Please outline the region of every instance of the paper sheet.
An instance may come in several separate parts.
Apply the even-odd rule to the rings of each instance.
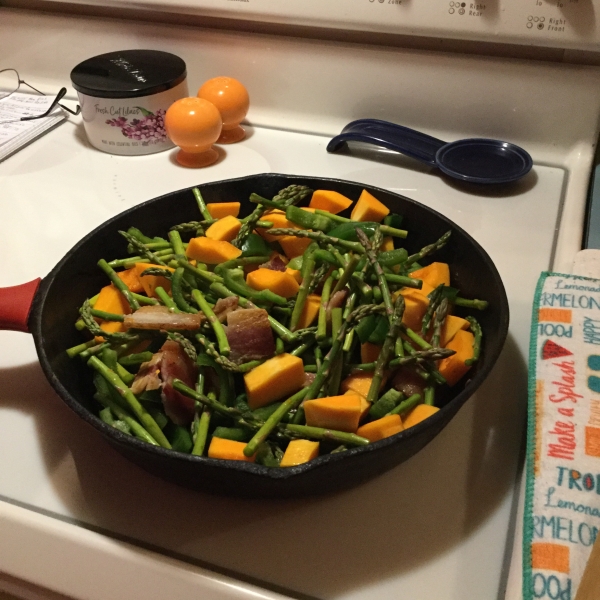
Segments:
[[[65,119],[62,109],[58,107],[47,117],[30,121],[18,121],[20,117],[32,116],[44,113],[52,103],[54,98],[50,96],[41,96],[17,92],[0,101],[0,160],[2,160],[44,133]]]

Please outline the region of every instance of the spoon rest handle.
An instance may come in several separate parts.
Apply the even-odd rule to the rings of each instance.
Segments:
[[[375,119],[360,119],[352,122],[345,126],[340,134],[331,139],[326,150],[331,153],[337,151],[349,141],[356,141],[375,145],[404,154],[432,166],[436,166],[435,154],[446,142],[412,129],[389,122]]]

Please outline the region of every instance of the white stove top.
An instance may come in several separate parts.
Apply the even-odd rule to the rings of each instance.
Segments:
[[[328,599],[397,598],[399,593],[412,600],[458,600],[495,598],[501,587],[513,505],[526,395],[526,365],[531,301],[538,274],[549,267],[566,171],[554,166],[536,166],[530,175],[511,191],[483,196],[440,178],[436,173],[393,154],[328,155],[325,150],[328,137],[249,127],[247,141],[225,148],[221,162],[202,171],[179,168],[168,153],[135,158],[106,155],[90,148],[79,125],[69,121],[0,165],[1,206],[5,249],[0,285],[11,286],[46,274],[82,236],[114,214],[162,193],[210,181],[262,172],[275,172],[343,178],[378,186],[407,195],[447,215],[477,239],[492,256],[506,285],[511,311],[511,326],[506,348],[490,378],[437,439],[415,457],[372,482],[339,495],[299,501],[251,501],[213,497],[181,489],[150,476],[121,457],[61,402],[44,378],[29,335],[0,331],[0,456],[0,494],[3,499],[68,522],[155,549],[159,553],[226,572],[285,593]]]

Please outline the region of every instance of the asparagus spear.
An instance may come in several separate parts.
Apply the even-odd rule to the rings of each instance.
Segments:
[[[393,352],[394,345],[400,331],[400,324],[404,311],[405,305],[403,296],[399,294],[394,305],[392,317],[389,330],[376,363],[373,377],[367,395],[367,401],[374,403],[378,396],[380,387],[383,380],[384,372],[387,367]]]
[[[203,294],[198,290],[192,290],[192,296],[209,322],[215,334],[219,348],[220,353],[225,356],[229,356],[230,348],[229,343],[223,326],[206,300]]]
[[[464,361],[469,367],[473,364],[479,359],[480,353],[481,344],[482,336],[482,331],[481,327],[479,323],[475,318],[471,316],[467,316],[466,319],[469,323],[472,331],[474,335],[473,350],[473,357]]]
[[[372,246],[370,241],[365,233],[360,229],[356,229],[357,236],[364,248],[368,259],[372,266],[376,274],[383,299],[386,309],[388,320],[392,323],[394,312],[394,307],[385,275],[382,268],[377,259],[376,250],[373,249],[379,246]]]
[[[96,370],[124,399],[130,408],[148,432],[156,441],[161,446],[170,450],[171,446],[156,422],[116,373],[110,369],[101,361],[97,357],[93,356],[88,361],[88,365]]]

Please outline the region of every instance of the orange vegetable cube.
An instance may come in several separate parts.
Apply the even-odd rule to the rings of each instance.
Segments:
[[[186,257],[208,264],[219,264],[237,258],[241,255],[242,251],[226,241],[215,240],[205,237],[197,237],[191,239],[186,250]]]
[[[410,277],[423,280],[423,283],[429,285],[433,289],[442,284],[449,286],[450,284],[450,279],[449,264],[438,262],[434,262],[427,266],[410,273]]]
[[[307,425],[312,426],[341,431],[354,433],[358,428],[362,407],[361,397],[357,394],[344,394],[346,395],[336,396],[307,400],[303,404]]]
[[[247,274],[246,283],[254,289],[259,291],[267,289],[285,298],[289,298],[297,294],[299,288],[299,284],[293,276],[284,272],[271,270],[266,268],[259,268]]]
[[[115,314],[119,314],[123,315],[131,313],[131,309],[122,293],[112,284],[102,288],[94,306],[95,309]],[[119,321],[110,321],[100,320],[100,326],[102,330],[112,333],[125,331],[123,323]],[[99,342],[103,341],[103,338],[96,336],[96,340]]]
[[[320,307],[321,297],[315,294],[309,294],[306,300],[296,328],[297,329],[302,329],[310,326],[314,322],[318,315]]]
[[[292,268],[286,268],[286,273],[294,277],[299,284],[303,283],[302,282],[302,275],[300,270],[290,269]]]
[[[404,428],[401,417],[398,415],[388,415],[359,427],[356,433],[360,436],[369,439],[369,441],[374,442],[391,436],[404,430]]]
[[[454,337],[459,330],[465,330],[469,328],[469,322],[466,320],[454,315],[447,315],[442,326],[440,340],[440,346],[445,347]]]
[[[366,400],[366,397],[360,395],[361,403],[361,408],[359,422],[362,422],[367,416],[371,406],[371,403]],[[357,393],[351,389],[343,393],[346,395],[352,395]]]
[[[122,280],[131,292],[136,293],[143,293],[144,289],[140,281],[137,273],[134,267],[117,273],[118,277]]]
[[[314,190],[309,206],[311,208],[327,211],[333,214],[337,214],[351,206],[352,200],[337,192],[330,190]]]
[[[361,363],[367,363],[376,362],[382,349],[382,345],[379,345],[368,342],[364,342],[366,343],[361,344]]]
[[[208,453],[208,457],[213,458],[227,460],[239,460],[249,462],[254,462],[255,458],[254,456],[248,457],[243,453],[246,443],[217,437],[213,437],[209,446]]]
[[[363,190],[351,214],[351,219],[356,221],[367,222],[365,221],[381,222],[385,216],[389,214],[390,210],[382,203],[366,190]]]
[[[309,238],[305,238],[292,236],[282,236],[277,239],[281,246],[285,254],[290,260],[305,253],[308,247],[312,242]]]
[[[294,223],[288,220],[284,212],[278,209],[274,209],[264,214],[261,220],[268,221],[273,223],[273,228],[287,228],[298,229],[299,227]],[[282,236],[276,236],[269,233],[269,229],[261,228],[256,228],[256,232],[268,242],[272,242],[280,240]]]
[[[131,309],[123,294],[112,284],[111,284],[102,288],[98,297],[94,305],[94,309],[116,314],[125,315],[131,313]]]
[[[241,221],[232,216],[228,215],[219,220],[211,225],[205,232],[206,237],[214,240],[218,240],[230,242],[236,237],[241,227]]]
[[[223,202],[219,203],[207,203],[206,205],[209,212],[212,218],[216,219],[220,219],[224,217],[229,216],[238,217],[240,210],[241,202]]]
[[[403,423],[404,429],[407,429],[413,426],[429,417],[439,411],[439,408],[429,405],[419,404],[404,418]]]
[[[156,297],[155,291],[156,287],[163,287],[168,294],[171,290],[171,285],[170,280],[164,277],[156,275],[146,275],[142,276],[142,273],[149,268],[154,268],[165,269],[172,272],[175,270],[169,267],[168,267],[146,263],[135,263],[134,269],[147,296],[152,297]]]
[[[420,331],[423,317],[429,304],[429,300],[423,292],[419,290],[411,288],[405,288],[394,294],[394,300],[398,292],[403,295],[405,300],[405,308],[402,321],[406,326],[415,331]]]
[[[287,467],[294,466],[308,462],[318,456],[319,452],[319,441],[300,440],[292,440],[289,444],[281,460],[280,465],[282,467]]]
[[[314,214],[317,209],[316,208],[306,207],[300,207],[301,209]]]
[[[366,398],[372,382],[373,376],[373,372],[359,372],[349,376],[341,382],[340,387],[341,391],[344,392],[352,391],[361,396]]]
[[[385,252],[389,251],[394,250],[394,244],[393,237],[389,236],[385,237],[384,236],[382,243],[380,247],[380,252]]]
[[[455,385],[466,373],[470,368],[464,361],[473,358],[474,351],[473,349],[474,335],[469,331],[459,330],[445,348],[455,350],[455,354],[443,359],[439,362],[438,369],[447,382],[449,386]]]
[[[304,383],[305,373],[302,359],[287,353],[283,353],[266,361],[244,375],[244,380],[250,408],[254,410],[281,399],[298,391]]]

